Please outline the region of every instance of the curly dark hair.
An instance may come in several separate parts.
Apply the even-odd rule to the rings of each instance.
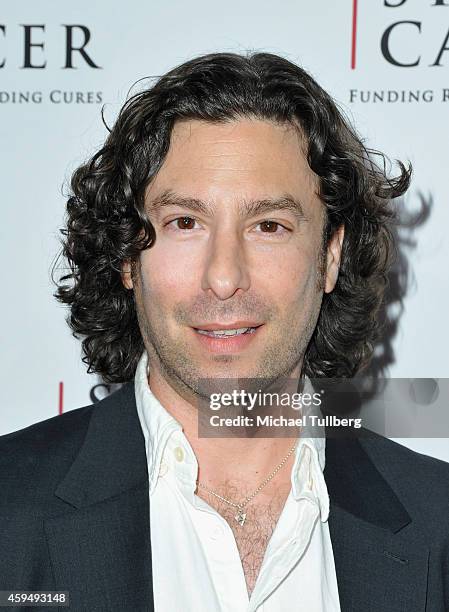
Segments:
[[[396,217],[391,200],[405,193],[410,183],[412,167],[397,160],[400,170],[398,177],[389,178],[386,169],[388,159],[384,154],[368,148],[334,101],[305,70],[286,59],[273,54],[249,52],[245,54],[212,53],[187,61],[156,80],[152,86],[130,97],[124,105],[102,148],[73,174],[67,206],[67,227],[61,230],[64,236],[62,252],[71,270],[59,279],[55,298],[70,306],[68,322],[75,336],[82,337],[83,361],[108,382],[131,381],[144,346],[138,323],[133,291],[124,288],[121,277],[121,266],[125,260],[137,262],[141,250],[149,248],[155,240],[155,231],[144,210],[145,189],[163,163],[169,147],[173,125],[179,119],[198,119],[213,122],[223,122],[244,118],[255,118],[299,126],[306,138],[308,165],[319,178],[319,195],[326,208],[325,245],[337,227],[344,223],[345,231],[338,279],[333,292],[324,295],[318,321],[304,357],[303,373],[311,377],[352,377],[369,363],[381,328],[378,313],[388,282],[388,274],[395,252],[392,225]],[[382,168],[373,159],[380,155]]]

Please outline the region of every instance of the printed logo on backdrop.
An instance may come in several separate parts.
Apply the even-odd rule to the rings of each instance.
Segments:
[[[369,89],[361,88],[350,88],[348,98],[349,103],[405,104],[428,103],[449,103],[449,79],[446,71],[441,69],[449,66],[449,0],[352,0],[352,18],[350,68],[355,71],[355,75],[365,76],[369,70],[375,75],[375,69],[383,70],[386,78],[391,82],[390,73],[400,78],[413,75],[414,79],[408,79],[408,83],[413,85],[406,88],[378,86]],[[435,87],[435,77],[441,80],[441,86]]]
[[[59,68],[63,70],[93,70],[102,69],[94,54],[91,29],[87,25],[75,24],[62,24],[58,29],[52,28],[48,29],[45,24],[0,24],[0,70],[41,71],[50,68]],[[102,91],[70,90],[56,87],[48,90],[29,89],[11,90],[0,90],[0,104],[36,104],[49,103],[57,105],[71,105],[100,104],[103,100]],[[50,50],[53,59],[57,50],[58,64],[50,62],[48,56]],[[14,47],[15,52],[7,51],[8,43],[10,48]]]

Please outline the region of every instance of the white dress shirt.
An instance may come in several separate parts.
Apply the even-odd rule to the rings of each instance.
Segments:
[[[150,390],[147,373],[148,361],[144,351],[135,375],[135,390],[138,414],[145,440],[149,476],[150,520],[154,604],[156,612],[340,612],[338,591],[333,554],[328,524],[329,498],[323,472],[325,461],[325,437],[300,437],[291,474],[291,490],[268,544],[254,589],[249,599],[243,568],[232,529],[223,517],[195,493],[198,470],[197,458],[180,425],[161,404]]]

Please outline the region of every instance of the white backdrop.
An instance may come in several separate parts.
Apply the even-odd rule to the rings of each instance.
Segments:
[[[62,381],[64,411],[91,403],[89,393],[99,378],[87,375],[80,359],[80,343],[72,338],[64,321],[65,309],[53,299],[49,268],[58,249],[58,229],[62,224],[65,201],[60,189],[73,170],[99,146],[107,134],[99,116],[103,102],[107,121],[112,123],[133,82],[145,76],[158,75],[195,55],[216,51],[264,50],[280,54],[304,66],[339,102],[370,146],[386,152],[391,158],[410,159],[415,167],[412,186],[404,201],[408,211],[418,209],[420,192],[433,203],[428,220],[415,232],[416,246],[406,251],[413,275],[406,296],[399,330],[394,340],[395,362],[388,371],[391,377],[449,377],[447,307],[449,295],[447,274],[449,210],[448,202],[449,76],[449,0],[284,0],[281,4],[266,0],[227,1],[226,5],[203,0],[131,3],[127,6],[115,0],[62,2],[17,0],[3,4],[0,19],[0,108],[2,222],[0,227],[2,272],[2,326],[0,435],[58,414]],[[423,452],[449,460],[449,439],[408,439],[401,442]],[[79,52],[73,52],[73,68],[66,68],[66,33],[72,32],[74,48],[83,44],[86,31],[92,36],[83,50],[98,68],[91,67]],[[393,25],[388,42],[389,59],[380,44],[385,31]],[[27,32],[29,57],[25,55]],[[41,67],[23,67],[26,63]]]

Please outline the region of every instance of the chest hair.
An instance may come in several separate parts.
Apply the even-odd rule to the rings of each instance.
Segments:
[[[249,597],[253,591],[262,563],[267,546],[278,521],[288,495],[289,489],[278,487],[268,496],[253,499],[243,511],[247,513],[243,527],[236,520],[237,508],[233,507],[200,488],[195,492],[199,496],[218,512],[228,523],[234,535],[242,565]],[[241,501],[245,497],[235,488],[228,484],[220,490],[215,491],[221,496],[234,502]]]

